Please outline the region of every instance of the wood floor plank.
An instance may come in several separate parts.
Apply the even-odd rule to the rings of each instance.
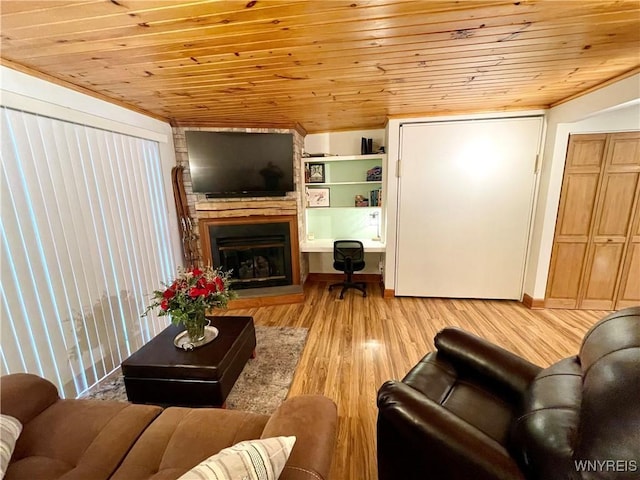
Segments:
[[[376,451],[376,392],[385,380],[399,379],[428,352],[433,350],[433,336],[445,326],[457,326],[485,338],[544,367],[560,359],[577,353],[583,336],[590,326],[609,312],[576,310],[529,310],[519,302],[399,297],[384,300],[380,292],[372,288],[365,299],[356,291],[346,292],[344,300],[338,300],[338,292],[328,292],[328,282],[305,283],[305,302],[293,305],[280,305],[222,312],[226,315],[252,315],[256,325],[302,327],[309,328],[309,335],[288,395],[323,394],[333,399],[339,407],[338,440],[332,468],[332,480],[377,480]]]

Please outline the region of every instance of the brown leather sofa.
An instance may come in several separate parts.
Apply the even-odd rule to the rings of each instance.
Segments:
[[[401,381],[387,381],[378,391],[378,467],[380,480],[437,478],[450,480],[517,479],[541,480],[596,479],[636,480],[640,478],[640,307],[634,307],[610,314],[592,327],[584,337],[579,354],[543,369],[482,339],[460,330],[447,328],[434,338],[437,351],[427,355]]]
[[[24,424],[4,480],[27,479],[99,480],[108,478],[123,480],[167,480],[177,478],[209,456],[240,441],[294,434],[297,439],[280,480],[322,480],[328,478],[336,437],[337,413],[335,403],[323,396],[299,396],[288,399],[270,416],[238,411],[208,408],[161,407],[100,400],[60,399],[56,387],[48,381],[30,374],[11,374],[0,379],[0,408],[3,414],[14,416]]]

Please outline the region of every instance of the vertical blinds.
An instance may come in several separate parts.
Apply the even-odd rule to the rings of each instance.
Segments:
[[[163,189],[158,143],[151,141],[1,107],[1,143],[1,257],[1,373],[30,372],[44,377],[55,383],[64,397],[75,397],[119,366],[122,361],[165,327],[165,322],[155,316],[140,317],[152,291],[173,275],[175,260],[170,246],[165,193]]]

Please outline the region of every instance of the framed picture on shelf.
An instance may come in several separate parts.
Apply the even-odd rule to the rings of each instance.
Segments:
[[[318,207],[330,207],[330,188],[307,188],[306,190],[307,204],[309,208]]]
[[[325,163],[309,163],[309,183],[325,183]]]

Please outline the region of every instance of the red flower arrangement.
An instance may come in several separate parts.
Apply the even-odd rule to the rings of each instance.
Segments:
[[[153,309],[159,307],[158,316],[170,315],[172,323],[176,325],[184,324],[188,331],[193,327],[198,326],[203,327],[206,321],[204,317],[206,310],[214,308],[226,308],[229,300],[235,298],[236,294],[230,288],[230,272],[225,272],[208,266],[203,269],[197,268],[186,269],[178,266],[178,275],[171,284],[164,284],[165,290],[155,290],[152,295],[154,300],[146,309],[142,316],[146,316]]]

